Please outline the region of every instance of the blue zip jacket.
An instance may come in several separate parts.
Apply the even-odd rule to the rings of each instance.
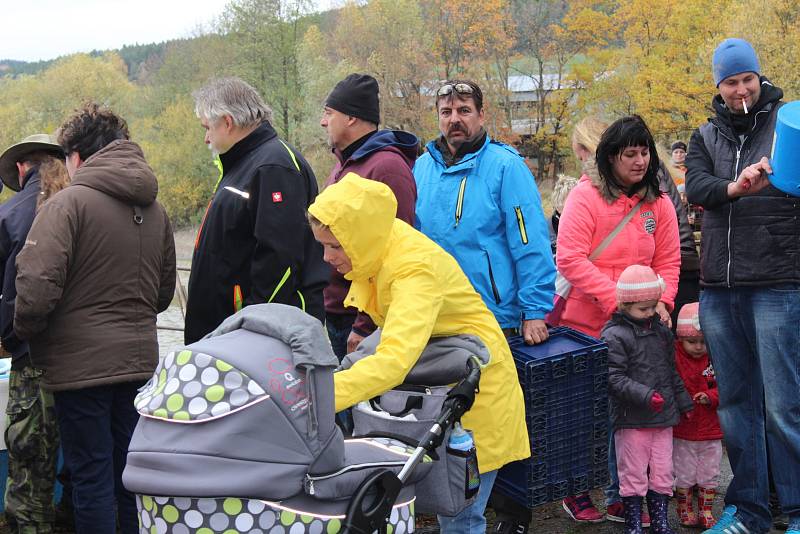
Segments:
[[[484,145],[477,152],[468,154],[459,162],[448,168],[434,141],[427,144],[427,152],[417,160],[413,170],[417,185],[415,226],[443,248],[456,259],[474,287],[503,328],[518,328],[521,320],[542,319],[552,308],[555,285],[555,268],[551,252],[547,224],[543,214],[539,192],[532,174],[517,151],[508,145],[493,140],[487,135]]]

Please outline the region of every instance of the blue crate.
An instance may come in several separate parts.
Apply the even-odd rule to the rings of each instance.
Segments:
[[[511,482],[505,477],[498,476],[494,488],[495,488],[525,507],[532,508],[569,496],[585,492],[593,488],[608,485],[608,473],[607,468],[599,468],[590,470],[583,474],[544,484],[521,487]],[[500,474],[503,474],[506,468],[502,469]]]
[[[608,370],[607,347],[603,342],[568,328],[560,327],[551,330],[549,340],[542,344],[529,346],[519,337],[509,339],[525,401],[526,415],[532,454],[530,459],[506,465],[499,473],[496,484],[499,489],[525,506],[533,507],[596,487],[607,483],[608,423]]]
[[[549,340],[543,344],[529,346],[519,337],[510,338],[509,342],[523,389],[527,410],[538,411],[562,399],[575,397],[579,395],[600,396],[607,396],[607,349],[604,343],[600,341],[568,328],[561,327],[552,330]]]
[[[561,478],[578,476],[597,468],[607,466],[608,459],[607,455],[608,449],[606,439],[590,441],[589,436],[584,436],[590,444],[585,446],[582,439],[556,441],[552,440],[548,442],[546,451],[534,452],[531,458],[517,462],[513,469],[506,470],[504,476],[508,477],[509,481],[521,485],[541,485]],[[531,449],[535,450],[536,442]]]

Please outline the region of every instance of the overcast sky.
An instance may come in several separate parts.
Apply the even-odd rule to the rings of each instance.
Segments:
[[[206,26],[223,11],[230,0],[0,0],[0,12],[4,21],[3,28],[0,32],[0,58],[30,61],[45,60],[77,52],[118,48],[126,44],[142,44],[192,36],[200,26]],[[343,4],[341,0],[314,0],[320,9]]]

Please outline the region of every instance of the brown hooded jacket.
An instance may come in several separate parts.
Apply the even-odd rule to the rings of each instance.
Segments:
[[[170,222],[164,208],[156,201],[158,183],[137,144],[121,140],[111,143],[87,159],[74,175],[72,183],[44,204],[35,219],[24,247],[17,259],[17,293],[14,328],[20,338],[29,340],[32,364],[44,370],[43,386],[52,390],[77,389],[115,383],[145,380],[151,376],[158,359],[156,314],[169,306],[175,287],[175,248]]]

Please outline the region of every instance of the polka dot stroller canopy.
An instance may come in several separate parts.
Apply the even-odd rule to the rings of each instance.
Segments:
[[[218,532],[336,532],[344,518],[349,498],[368,475],[381,468],[399,472],[414,448],[390,438],[373,437],[345,440],[334,421],[333,371],[338,364],[320,322],[296,308],[276,303],[245,307],[202,340],[163,356],[153,375],[134,400],[141,417],[131,440],[123,482],[137,497],[141,532],[207,533]],[[392,511],[394,532],[413,531],[414,481],[424,477],[431,465],[427,457],[399,496]]]

